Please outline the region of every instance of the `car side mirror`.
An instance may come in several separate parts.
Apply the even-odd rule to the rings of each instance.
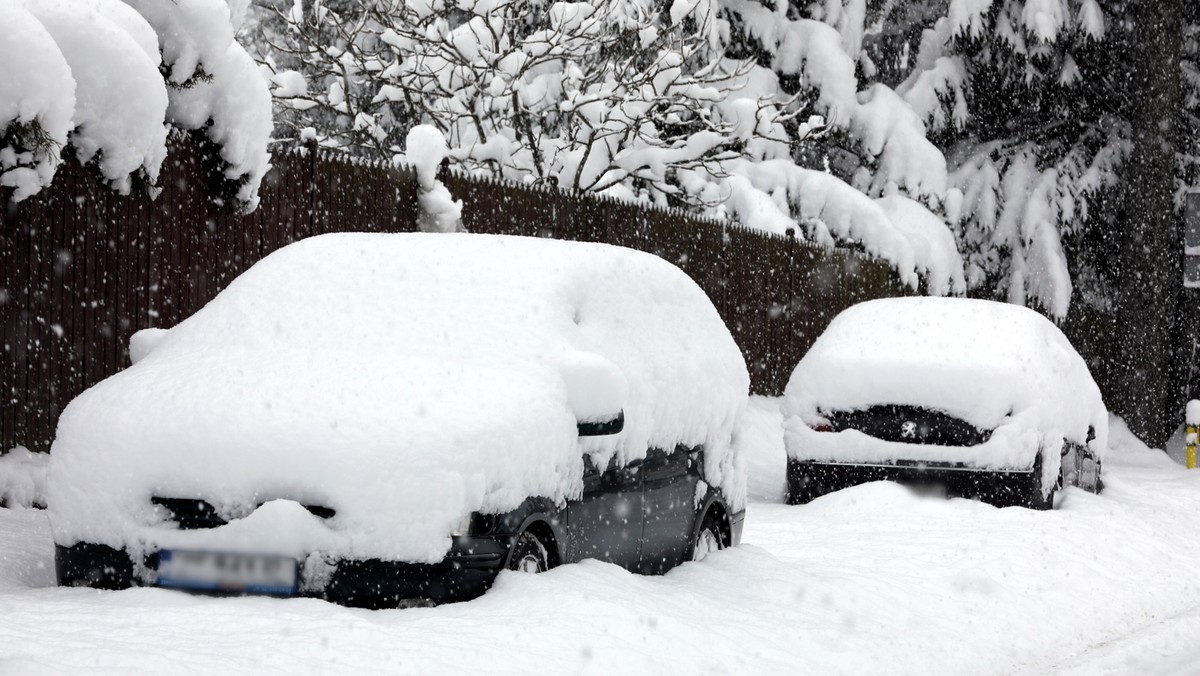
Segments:
[[[129,355],[131,364],[135,364],[149,354],[166,336],[169,332],[168,330],[159,328],[148,328],[137,331],[130,337],[129,344]]]
[[[558,369],[564,383],[568,404],[576,419],[579,438],[616,435],[624,429],[624,404],[627,400],[628,384],[620,368],[602,355],[574,350],[567,350],[556,357]]]
[[[617,434],[623,431],[625,420],[623,410],[617,413],[616,417],[597,421],[578,421],[577,428],[579,437],[588,437],[605,436]]]

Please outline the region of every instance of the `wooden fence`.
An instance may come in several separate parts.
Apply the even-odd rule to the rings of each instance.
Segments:
[[[257,211],[243,217],[212,202],[199,146],[186,138],[176,140],[162,171],[158,198],[118,195],[102,185],[93,171],[70,161],[60,168],[53,187],[14,205],[9,192],[0,188],[0,344],[4,347],[0,371],[0,451],[19,444],[38,450],[48,450],[60,412],[71,399],[91,385],[126,366],[128,336],[143,327],[171,327],[203,306],[243,270],[275,249],[308,236],[335,231],[412,231],[417,216],[416,185],[412,171],[356,162],[318,152],[294,148],[276,152]],[[837,312],[860,300],[904,293],[888,265],[853,253],[811,247],[785,237],[766,235],[726,223],[589,196],[456,175],[443,177],[451,193],[464,202],[464,224],[470,232],[519,234],[611,243],[652,252],[680,266],[709,294],[748,359],[755,393],[780,394],[794,365]]]

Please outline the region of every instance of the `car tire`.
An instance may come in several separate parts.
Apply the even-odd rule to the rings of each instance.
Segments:
[[[513,571],[532,573],[541,573],[549,569],[549,554],[545,545],[540,541],[538,537],[528,531],[523,531],[514,541],[506,568]]]
[[[711,513],[706,513],[704,520],[694,539],[690,559],[692,561],[703,561],[710,553],[725,549],[726,545],[717,521]]]

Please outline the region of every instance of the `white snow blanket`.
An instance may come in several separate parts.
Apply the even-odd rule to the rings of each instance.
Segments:
[[[136,552],[162,547],[198,548],[433,562],[442,559],[455,526],[470,512],[505,512],[532,495],[561,500],[580,494],[584,452],[627,460],[644,456],[647,447],[704,444],[707,479],[738,509],[745,501],[745,475],[730,440],[747,401],[749,379],[741,353],[708,298],[682,271],[652,255],[606,245],[483,235],[417,234],[337,234],[312,238],[281,249],[255,265],[195,315],[151,341],[140,340],[136,364],[84,392],[63,411],[52,453],[48,501],[57,543],[98,542]],[[173,530],[151,496],[206,499],[233,522],[212,530]],[[616,436],[577,439],[576,421],[605,418],[624,410],[626,429]],[[337,515],[323,522],[300,505],[331,506]]]
[[[790,458],[865,463],[905,460],[958,463],[984,469],[1030,469],[1040,448],[1045,454],[1043,468],[1050,480],[1057,476],[1059,451],[1065,438],[1085,445],[1090,425],[1096,434],[1090,449],[1101,455],[1107,446],[1108,417],[1101,395],[1085,363],[1058,328],[1038,312],[1019,306],[989,301],[955,298],[901,298],[870,301],[850,308],[838,315],[794,370],[785,392],[785,441]],[[814,431],[828,412],[858,410],[885,404],[917,406],[947,413],[993,433],[987,442],[970,448],[888,442],[851,429],[835,433]]]

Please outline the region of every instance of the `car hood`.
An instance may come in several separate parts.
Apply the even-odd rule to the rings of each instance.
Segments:
[[[559,500],[579,490],[582,466],[573,416],[564,390],[547,387],[549,365],[532,359],[502,362],[458,354],[360,354],[282,351],[229,353],[217,359],[157,359],[155,354],[85,392],[64,410],[52,454],[48,501],[57,543],[92,542],[136,551],[189,546],[295,554],[319,551],[341,558],[381,558],[419,562],[439,561],[449,547],[451,530],[471,511],[505,512],[535,494]],[[179,531],[150,500],[154,497],[206,499],[231,520],[227,527]],[[299,505],[321,505],[337,511],[333,518],[318,519]]]

